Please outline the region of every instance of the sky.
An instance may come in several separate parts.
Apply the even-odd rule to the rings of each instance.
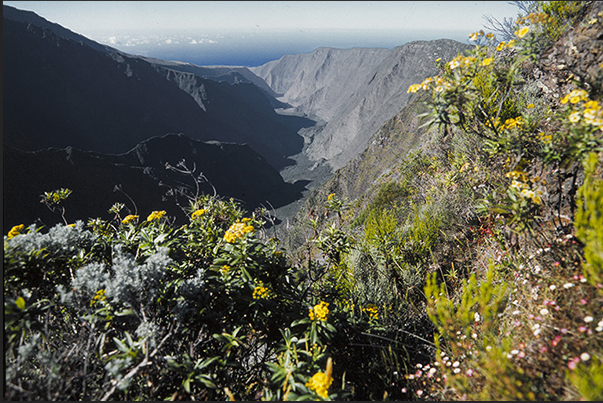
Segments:
[[[95,41],[111,46],[127,53],[206,65],[217,64],[255,66],[280,58],[283,54],[308,53],[321,46],[342,48],[363,47],[375,47],[392,48],[413,40],[427,40],[445,38],[466,41],[469,34],[484,28],[486,14],[499,19],[516,18],[519,9],[508,1],[3,1],[3,4],[34,12],[40,16]]]

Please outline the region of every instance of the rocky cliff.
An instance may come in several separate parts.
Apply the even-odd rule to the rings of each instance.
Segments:
[[[343,103],[354,94],[367,77],[391,51],[387,49],[357,48],[351,49],[323,48],[317,49],[309,54],[286,55],[281,58],[250,70],[263,79],[275,93],[281,95],[283,101],[291,104],[299,111],[312,115],[316,115],[327,121],[335,115]]]
[[[327,160],[333,169],[341,168],[365,149],[372,135],[390,118],[406,105],[412,96],[406,92],[409,86],[437,73],[434,62],[437,58],[450,59],[470,46],[451,40],[442,40],[412,42],[391,50],[383,49],[362,49],[338,50],[323,48],[309,54],[299,55],[290,55],[251,70],[265,80],[275,92],[284,94],[282,99],[308,115],[317,114],[327,122],[304,132],[307,146],[304,152],[313,161]]]

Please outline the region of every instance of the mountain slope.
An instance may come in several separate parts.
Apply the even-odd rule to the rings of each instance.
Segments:
[[[442,40],[412,42],[396,48],[377,66],[371,74],[324,127],[317,127],[312,136],[312,141],[306,152],[312,160],[327,159],[334,170],[342,167],[365,149],[372,135],[389,119],[407,104],[412,94],[408,94],[407,90],[410,85],[421,81],[426,77],[437,74],[437,70],[434,63],[437,58],[448,60],[469,46],[452,40],[440,39]]]
[[[260,77],[277,93],[282,95],[282,100],[294,106],[297,110],[302,111],[310,115],[316,115],[325,120],[331,119],[345,100],[352,96],[367,76],[391,51],[387,49],[357,48],[351,49],[338,49],[322,47],[308,54],[286,55],[277,60],[269,62],[261,66],[249,69]]]
[[[341,168],[365,149],[372,135],[407,103],[413,94],[406,93],[409,86],[437,73],[434,61],[439,58],[450,59],[470,46],[452,40],[440,40],[411,42],[392,50],[384,49],[340,49],[320,48],[309,54],[289,55],[250,70],[265,80],[276,93],[283,94],[282,100],[291,104],[297,110],[312,116],[316,115],[326,121],[303,132],[307,145],[303,152],[310,160],[317,161],[326,160],[333,169]]]
[[[176,173],[166,168],[166,163],[176,167],[183,160],[189,169],[196,168],[195,175],[203,174],[207,181],[202,183],[200,189],[204,193],[213,194],[213,187],[221,197],[238,199],[246,209],[251,210],[262,205],[268,208],[290,203],[298,197],[303,184],[294,185],[284,182],[278,172],[248,146],[230,143],[207,142],[191,139],[183,135],[170,134],[160,137],[155,137],[142,142],[126,153],[109,155],[83,151],[70,147],[63,149],[54,148],[28,152],[5,146],[3,154],[4,166],[4,232],[19,223],[41,221],[48,225],[58,222],[59,217],[53,214],[39,202],[41,193],[61,188],[70,188],[73,192],[66,202],[66,217],[70,221],[83,217],[96,217],[109,218],[108,209],[116,202],[124,203],[133,213],[134,205],[123,193],[114,191],[115,186],[120,185],[122,189],[136,204],[139,213],[142,217],[154,210],[165,210],[181,222],[186,222],[184,215],[172,197],[165,197],[167,190],[188,188],[194,193],[195,189],[192,177]],[[188,204],[182,196],[178,201],[185,208]],[[232,168],[235,160],[237,169]]]
[[[4,97],[12,101],[4,104],[4,137],[6,144],[25,150],[37,150],[49,147],[74,147],[86,150],[111,153],[125,152],[147,138],[173,132],[180,132],[200,140],[218,140],[248,144],[277,168],[288,164],[287,157],[300,151],[303,144],[303,138],[297,134],[299,127],[313,124],[310,120],[276,115],[265,93],[250,83],[229,84],[201,78],[191,73],[177,72],[119,52],[100,51],[89,46],[83,41],[74,41],[53,25],[48,29],[35,24],[48,25],[47,21],[20,22],[5,17],[3,22],[4,46],[3,52],[4,82]],[[194,99],[194,93],[206,95]],[[169,79],[178,76],[178,83]]]

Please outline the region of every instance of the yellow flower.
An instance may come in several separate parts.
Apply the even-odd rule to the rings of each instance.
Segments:
[[[362,308],[362,311],[368,314],[370,319],[378,319],[378,307],[374,304],[370,303],[372,304],[368,304],[366,308]]]
[[[17,225],[11,228],[7,235],[7,238],[10,239],[18,235],[20,235],[22,230],[23,230],[24,226],[23,224],[19,224],[21,225]]]
[[[133,221],[138,220],[139,216],[137,215],[130,215],[132,214],[128,215],[122,220],[122,224],[127,224]]]
[[[460,66],[460,64],[459,60],[453,59],[455,60],[453,60],[449,63],[449,67],[452,69],[454,69]]]
[[[561,100],[561,104],[565,104],[569,101],[570,103],[575,104],[581,101],[588,101],[588,94],[586,91],[577,89],[573,90],[569,93]]]
[[[246,224],[237,220],[237,222],[231,225],[231,226],[226,232],[224,236],[224,240],[230,243],[234,242],[238,238],[239,238],[248,233],[254,231],[254,227]]]
[[[476,32],[469,34],[469,36],[470,40],[475,41],[477,41],[478,37],[478,33]]]
[[[429,86],[429,84],[433,82],[433,78],[431,77],[429,77],[424,80],[423,81],[420,85],[423,90],[428,90]]]
[[[333,199],[336,195],[335,193],[332,193],[328,195],[328,199],[329,201]]]
[[[308,388],[315,391],[318,395],[325,399],[328,398],[328,389],[333,381],[332,374],[332,359],[328,358],[326,372],[318,372],[309,379],[305,385]]]
[[[407,93],[416,93],[421,87],[421,85],[419,84],[413,84],[408,88]]]
[[[528,104],[526,108],[529,109],[533,108],[536,106],[532,103],[531,103],[529,104]]]
[[[261,286],[256,286],[253,293],[253,298],[256,299],[264,299],[268,298],[269,294],[269,292],[268,288]]]
[[[584,106],[585,109],[592,109],[597,111],[601,109],[601,108],[598,102],[593,100],[592,100],[585,103]]]
[[[515,43],[515,40],[510,40],[506,46],[510,48],[513,47],[514,47]]]
[[[522,38],[529,32],[530,28],[527,26],[524,27],[515,32],[515,34],[518,38]]]
[[[147,217],[147,221],[150,221],[148,222],[155,220],[160,219],[166,215],[166,211],[154,211]]]
[[[191,219],[195,219],[203,215],[208,211],[204,209],[199,209],[195,211],[191,214]]]
[[[493,62],[494,58],[488,58],[484,59],[481,63],[481,66],[487,66],[489,65]]]
[[[569,115],[568,120],[572,123],[577,123],[580,119],[580,113],[576,111]]]
[[[321,301],[320,303],[309,309],[309,316],[311,320],[317,320],[326,321],[327,319],[327,315],[329,314],[328,303]]]
[[[100,301],[104,301],[106,300],[105,291],[104,289],[100,289],[95,295],[91,301],[90,304],[91,307],[95,304]]]
[[[497,51],[501,51],[505,48],[506,42],[503,41],[499,43],[496,49]]]
[[[230,271],[231,267],[232,266],[226,265],[224,265],[220,270],[220,272],[224,275],[225,275]]]

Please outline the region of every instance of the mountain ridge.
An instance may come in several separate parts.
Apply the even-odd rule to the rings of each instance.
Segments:
[[[200,182],[200,191],[207,194],[214,194],[214,188],[220,197],[237,199],[246,209],[252,210],[262,206],[269,209],[290,203],[299,198],[305,182],[293,184],[285,182],[276,169],[269,165],[263,157],[248,146],[235,143],[194,140],[182,134],[167,134],[143,141],[127,152],[120,154],[105,154],[79,150],[73,147],[26,151],[16,149],[5,145],[3,149],[4,173],[4,231],[21,222],[41,222],[48,225],[58,222],[59,218],[39,203],[41,193],[60,188],[69,188],[73,193],[66,202],[66,218],[71,221],[83,217],[108,217],[108,210],[114,202],[122,202],[132,214],[147,214],[155,210],[165,210],[179,222],[186,223],[186,217],[174,198],[165,195],[170,190],[194,192],[195,187],[192,176],[179,174],[166,168],[166,164],[176,167],[182,161],[188,169],[193,170],[195,178],[202,174],[205,179]],[[178,202],[183,208],[188,206],[187,200],[181,196]],[[234,160],[238,169],[228,169]],[[116,185],[125,193],[115,192]]]
[[[408,86],[438,73],[434,63],[437,58],[450,59],[471,46],[449,39],[441,39],[429,41],[414,41],[392,49],[364,49],[358,48],[350,50],[327,48],[320,48],[311,53],[298,55],[286,55],[277,60],[250,70],[265,80],[276,93],[284,93],[282,99],[291,104],[295,110],[311,115],[316,114],[322,117],[329,117],[324,124],[318,124],[302,132],[306,140],[305,154],[312,161],[326,160],[334,170],[341,168],[364,150],[373,134],[392,116],[408,103],[412,95],[407,93]],[[351,78],[348,70],[352,65],[356,66],[363,65]],[[323,89],[333,90],[327,99],[322,93]],[[330,104],[321,114],[316,111],[326,103]],[[370,59],[372,52],[378,50],[377,57]],[[359,52],[365,57],[357,57]],[[315,76],[319,76],[321,80],[315,80]]]
[[[286,158],[300,151],[303,145],[303,138],[297,134],[300,126],[310,126],[314,122],[303,118],[278,115],[264,92],[248,82],[242,82],[232,85],[151,64],[143,59],[118,52],[99,51],[88,46],[83,42],[65,38],[62,27],[43,28],[31,22],[20,22],[5,17],[3,26],[4,42],[4,96],[12,101],[4,105],[4,136],[6,144],[25,150],[72,146],[86,150],[104,152],[125,152],[146,138],[173,132],[182,132],[193,138],[247,143],[263,155],[277,168],[292,163]],[[198,87],[185,89],[167,78],[177,76],[187,78],[188,84]],[[206,93],[213,103],[208,113],[208,103],[193,94],[194,90]],[[40,24],[47,25],[41,17]]]

